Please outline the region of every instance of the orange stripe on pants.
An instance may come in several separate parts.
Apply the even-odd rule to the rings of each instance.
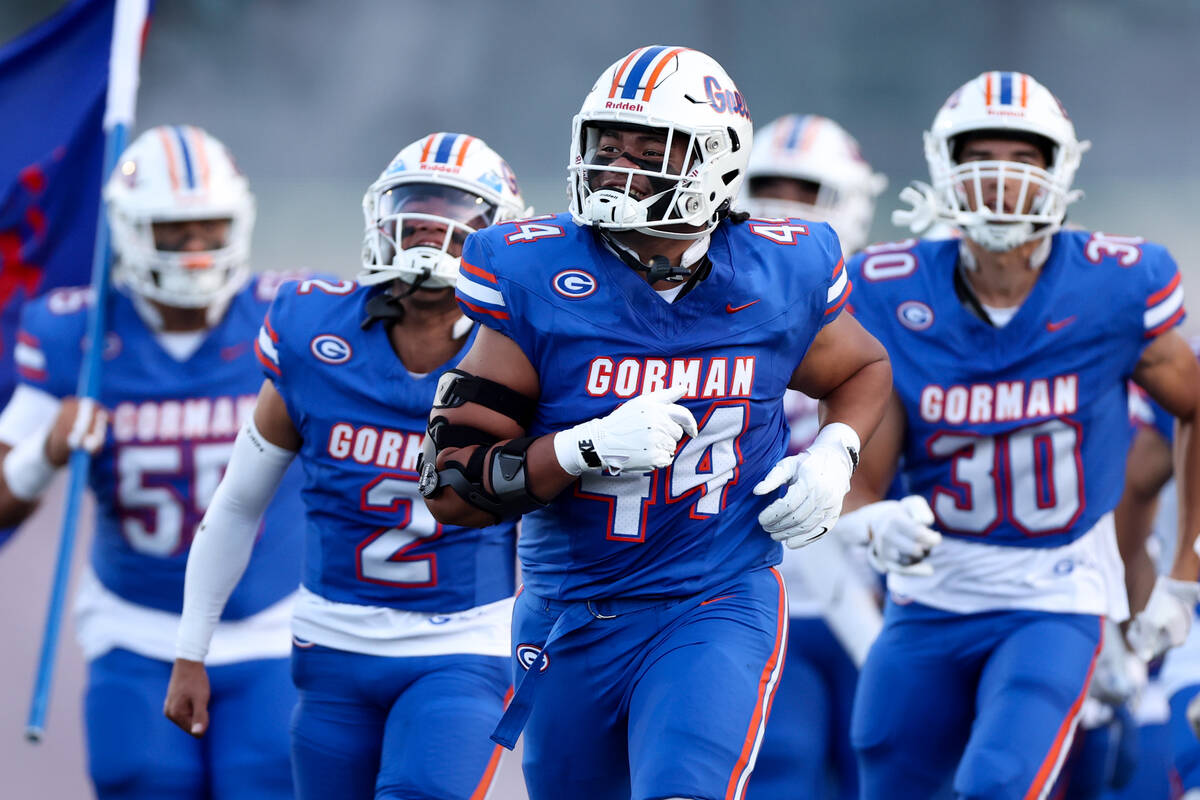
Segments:
[[[758,694],[752,717],[740,756],[731,774],[725,796],[725,800],[737,800],[743,796],[745,785],[742,778],[748,770],[765,726],[778,682],[779,670],[786,653],[787,625],[788,619],[787,596],[781,576],[775,568],[770,569],[779,585],[779,598],[777,610],[777,627],[774,649],[761,675]]]
[[[489,790],[495,775],[503,748],[499,745],[495,745],[493,751],[481,780],[470,796],[470,800],[484,800]],[[506,709],[515,690],[510,686],[505,695],[503,703]]]
[[[1057,775],[1060,765],[1060,755],[1072,737],[1078,720],[1080,710],[1086,696],[1093,672],[1103,645],[1104,635],[1104,618],[1100,617],[1100,639],[1097,645],[1081,691],[1070,708],[1069,712],[1059,729],[1049,753],[1043,761],[1031,786],[1024,796],[1025,800],[1035,800],[1041,797],[1043,792],[1049,788]]]

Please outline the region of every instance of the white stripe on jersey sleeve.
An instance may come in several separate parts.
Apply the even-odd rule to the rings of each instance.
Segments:
[[[279,359],[277,349],[274,342],[264,326],[260,328],[258,336],[258,345],[264,356],[268,358],[277,366],[279,366]]]
[[[485,303],[500,306],[505,306],[503,295],[495,289],[473,281],[466,277],[465,273],[460,272],[457,281],[456,287],[462,294]]]
[[[1144,328],[1152,329],[1164,322],[1177,312],[1183,304],[1184,298],[1184,292],[1182,282],[1170,295],[1161,302],[1144,312]]]
[[[46,367],[46,359],[42,350],[34,346],[18,341],[14,348],[14,360],[17,365],[36,371],[43,371]]]
[[[839,298],[844,290],[848,280],[847,271],[843,266],[837,279],[827,292],[827,303],[832,303]]]

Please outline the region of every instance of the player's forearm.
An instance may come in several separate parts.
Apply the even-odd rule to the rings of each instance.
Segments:
[[[1146,548],[1147,541],[1152,531],[1154,517],[1157,507],[1157,493],[1138,487],[1132,487],[1127,480],[1126,490],[1114,513],[1114,517],[1119,551],[1125,567],[1125,580],[1131,613],[1135,614],[1143,608],[1150,595],[1157,576],[1155,566]]]
[[[1195,581],[1200,579],[1200,558],[1194,550],[1195,541],[1200,528],[1200,438],[1196,430],[1196,413],[1191,416],[1178,419],[1175,440],[1175,471],[1179,504],[1179,523],[1178,544],[1174,562],[1170,575],[1178,580]]]
[[[882,419],[892,393],[892,375],[889,361],[884,357],[865,364],[821,399],[821,426],[840,421],[854,429],[863,445],[867,443]]]
[[[44,435],[37,435],[19,445],[20,450],[0,443],[0,527],[13,527],[19,525],[35,511],[39,503],[41,493],[57,469],[46,460],[44,454]],[[9,484],[9,475],[13,476],[13,488]]]
[[[199,526],[190,550],[185,576],[183,612],[176,644],[177,658],[203,662],[211,638],[229,597],[244,573],[251,557],[260,520],[295,454],[266,442],[249,422],[238,435],[226,472]]]
[[[558,462],[553,443],[554,433],[537,438],[530,446],[526,453],[526,466],[527,486],[531,494],[542,502],[549,502],[578,478],[566,472]],[[451,488],[445,487],[434,497],[426,498],[426,503],[432,514],[439,522],[467,527],[484,527],[499,522],[495,516],[470,503]],[[452,461],[466,465],[476,447],[448,449],[439,455],[439,469]],[[485,489],[491,490],[490,476],[485,469],[483,477]],[[491,447],[500,448],[507,442],[501,442]]]

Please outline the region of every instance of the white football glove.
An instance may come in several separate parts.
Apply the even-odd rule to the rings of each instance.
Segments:
[[[108,411],[91,397],[83,397],[79,399],[77,416],[67,438],[67,444],[72,449],[82,449],[93,455],[99,451],[106,441],[109,418]]]
[[[926,500],[920,495],[910,495],[898,501],[892,500],[871,503],[845,515],[837,525],[838,534],[844,541],[867,547],[867,559],[877,571],[910,575],[927,576],[933,574],[933,567],[924,561],[933,547],[941,542],[941,534],[930,527],[934,522],[934,515]]]
[[[1147,662],[1161,655],[1171,648],[1182,644],[1188,635],[1195,607],[1200,598],[1200,584],[1190,581],[1182,581],[1159,575],[1156,581],[1146,607],[1134,617],[1127,630],[1126,637],[1132,652]]]
[[[753,489],[754,495],[766,495],[785,485],[789,487],[784,496],[771,503],[758,516],[759,525],[775,539],[794,549],[810,544],[831,529],[837,520],[857,459],[860,439],[853,429],[843,423],[832,423],[823,427],[807,451],[780,460]]]
[[[1102,648],[1095,665],[1088,696],[1108,706],[1120,706],[1137,698],[1148,682],[1146,663],[1129,651],[1117,624],[1106,618]]]
[[[670,388],[642,394],[625,402],[605,417],[593,419],[554,435],[555,452],[561,467],[570,474],[579,475],[588,470],[598,471],[606,469],[614,475],[626,470],[632,472],[643,472],[671,465],[679,441],[685,433],[692,437],[698,434],[696,421],[688,409],[676,403],[687,391],[686,385],[681,384]]]
[[[936,193],[930,185],[919,181],[915,181],[900,191],[899,199],[910,205],[911,209],[898,209],[892,212],[892,221],[894,225],[901,227],[908,227],[914,234],[920,234],[927,230],[936,219],[938,206]]]

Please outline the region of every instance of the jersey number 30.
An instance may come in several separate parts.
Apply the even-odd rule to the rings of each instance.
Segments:
[[[1044,536],[1064,531],[1074,523],[1083,509],[1084,494],[1080,471],[1079,433],[1077,427],[1068,420],[1054,419],[992,437],[986,437],[947,432],[936,433],[928,442],[928,450],[935,457],[952,457],[950,487],[936,486],[933,491],[933,509],[940,523],[951,530],[977,535],[986,535],[1005,517],[1027,536]]]

